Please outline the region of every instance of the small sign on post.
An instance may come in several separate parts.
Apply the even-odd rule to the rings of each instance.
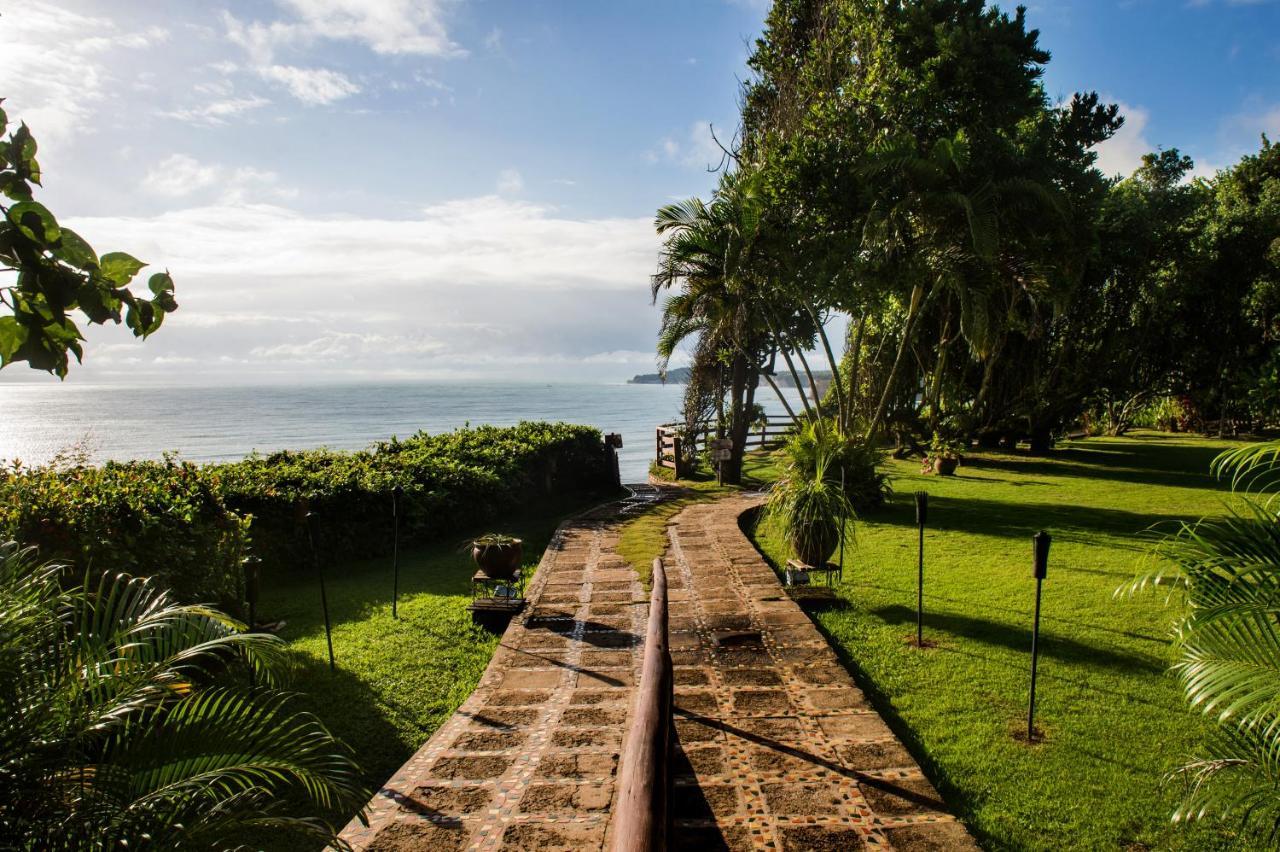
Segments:
[[[1033,742],[1035,734],[1034,726],[1038,657],[1038,637],[1040,621],[1042,584],[1047,575],[1047,564],[1051,541],[1051,536],[1043,530],[1033,535],[1033,571],[1036,582],[1036,594],[1033,627],[1032,647],[1031,677],[1027,729],[1027,743]]]
[[[713,458],[717,464],[717,485],[722,484],[723,476],[723,463],[732,459],[732,449],[733,443],[731,439],[727,438],[719,438],[710,443]]]

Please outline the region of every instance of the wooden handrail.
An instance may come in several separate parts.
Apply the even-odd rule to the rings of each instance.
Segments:
[[[673,694],[672,664],[668,646],[667,584],[662,559],[654,559],[651,598],[640,684],[636,697],[632,723],[624,746],[619,769],[620,786],[612,827],[611,852],[659,852],[666,849],[668,824],[667,813]]]

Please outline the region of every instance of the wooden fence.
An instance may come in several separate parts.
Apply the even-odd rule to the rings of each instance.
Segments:
[[[673,669],[668,644],[667,582],[662,559],[654,559],[652,588],[644,657],[631,728],[628,732],[619,767],[619,793],[612,826],[611,852],[659,852],[667,846],[673,692]]]
[[[673,470],[677,479],[682,478],[688,472],[685,468],[685,459],[708,449],[710,444],[715,438],[715,421],[703,421],[692,433],[682,424],[665,424],[656,428],[655,461],[658,466]],[[785,416],[768,416],[748,433],[746,445],[748,449],[778,446],[795,426],[795,421]]]

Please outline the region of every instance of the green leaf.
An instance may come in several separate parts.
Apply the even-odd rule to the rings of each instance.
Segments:
[[[13,171],[0,172],[0,193],[15,201],[31,201],[31,191],[29,185]]]
[[[11,316],[0,317],[0,366],[6,365],[12,361],[15,354],[26,341],[29,333],[28,329]]]
[[[120,286],[127,286],[133,278],[146,264],[123,252],[112,252],[102,256],[100,260],[100,268],[103,276]]]
[[[109,320],[120,321],[120,312],[121,302],[112,292],[112,288],[101,285],[101,279],[92,279],[83,284],[77,292],[77,301],[81,310],[89,319],[91,323],[102,324]]]
[[[61,237],[61,230],[51,212],[37,201],[22,201],[9,208],[8,218],[25,237],[43,247],[51,247],[57,243]]]
[[[174,290],[174,283],[168,272],[153,274],[149,280],[149,287],[152,293],[158,295],[162,293],[172,293]]]
[[[89,244],[72,230],[63,228],[60,244],[53,252],[55,257],[81,270],[87,271],[98,268],[98,259],[96,254]]]

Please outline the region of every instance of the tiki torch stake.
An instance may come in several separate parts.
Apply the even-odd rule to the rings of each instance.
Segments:
[[[314,512],[310,512],[306,515],[308,523],[308,532],[313,558],[313,562],[319,581],[329,659],[331,671],[336,669],[331,631],[331,626],[324,575],[318,552],[316,541],[317,537],[316,530],[318,523],[318,517]]]
[[[1040,623],[1042,584],[1047,574],[1047,562],[1051,538],[1047,532],[1040,531],[1033,537],[1034,545],[1034,572],[1036,580],[1036,596],[1033,625],[1031,675],[1027,730],[1027,743],[1033,742],[1038,658],[1038,636]]]
[[[398,619],[398,584],[399,562],[398,552],[401,500],[403,493],[403,488],[397,484],[393,491],[393,615],[393,619]]]

